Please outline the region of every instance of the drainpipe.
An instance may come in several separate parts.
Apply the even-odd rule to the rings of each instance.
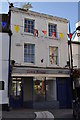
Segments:
[[[73,101],[73,95],[74,97],[73,88],[73,62],[72,49],[72,45],[71,41],[72,43],[70,35],[71,34],[70,27],[70,21],[69,23],[69,34],[70,42],[69,40],[70,44],[69,42],[70,48],[70,66],[71,74],[70,72],[71,83],[72,95],[72,103]],[[73,35],[75,32],[74,30]]]
[[[9,61],[8,66],[9,64],[8,69],[8,100],[9,100],[10,96],[10,89],[11,77],[11,63],[10,65],[11,57],[11,38],[12,34],[11,29],[11,7],[13,7],[13,6],[12,2],[9,6],[9,10],[8,14],[9,18],[9,33],[8,31],[9,39]],[[8,104],[8,110],[10,106],[9,107],[9,103]],[[9,102],[11,102],[9,101],[7,101]]]

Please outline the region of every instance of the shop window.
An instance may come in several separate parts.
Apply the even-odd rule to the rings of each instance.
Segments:
[[[53,77],[51,81],[51,79],[47,80],[46,84],[47,82],[46,87],[46,99],[47,101],[51,101],[56,100],[56,79],[54,78]]]
[[[24,44],[24,62],[29,63],[34,63],[35,59],[34,61],[35,53],[35,45],[33,44]]]
[[[4,90],[4,81],[0,81],[0,90]]]
[[[34,81],[34,101],[38,102],[41,101],[45,101],[45,81],[41,80],[38,80]]]
[[[58,55],[58,48],[56,47],[49,47],[49,62],[50,64],[54,64],[57,65]]]
[[[25,19],[24,22],[24,32],[31,33],[33,34],[34,26],[34,20],[29,19]]]
[[[13,81],[12,86],[13,96],[16,97],[21,96],[21,90],[22,82],[20,81]]]
[[[57,25],[49,23],[48,26],[48,35],[51,37],[57,37]]]

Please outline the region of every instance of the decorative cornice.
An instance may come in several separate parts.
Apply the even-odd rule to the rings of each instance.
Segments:
[[[63,23],[68,23],[68,20],[67,19],[54,16],[46,14],[33,11],[29,11],[31,10],[27,11],[25,9],[17,8],[13,8],[15,7],[11,8],[11,11],[16,12],[24,13],[29,15],[38,16],[44,18],[51,19],[56,21],[65,22]]]

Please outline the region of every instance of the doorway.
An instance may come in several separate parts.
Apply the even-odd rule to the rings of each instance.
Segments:
[[[62,108],[71,108],[72,106],[72,99],[71,86],[71,82],[70,78],[57,78],[57,98],[59,102],[59,107]]]
[[[18,108],[22,107],[23,103],[23,88],[22,79],[20,78],[13,78],[12,81],[12,93],[10,97],[10,101],[12,109],[13,108]]]

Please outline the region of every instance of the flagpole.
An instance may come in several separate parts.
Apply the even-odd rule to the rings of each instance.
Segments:
[[[71,32],[70,25],[70,20],[69,22],[69,34],[70,44],[69,42],[70,46],[70,60],[69,58],[70,62],[69,60],[70,64],[70,68],[71,72],[70,74],[71,82],[72,94],[72,102],[73,100],[73,64],[72,51],[72,46],[71,41],[72,43],[71,38],[73,37],[70,37]]]
[[[70,52],[71,56],[70,61],[70,68],[73,69],[73,64],[72,51],[72,47],[70,33],[71,35],[70,23],[69,21],[69,32],[70,44]]]

